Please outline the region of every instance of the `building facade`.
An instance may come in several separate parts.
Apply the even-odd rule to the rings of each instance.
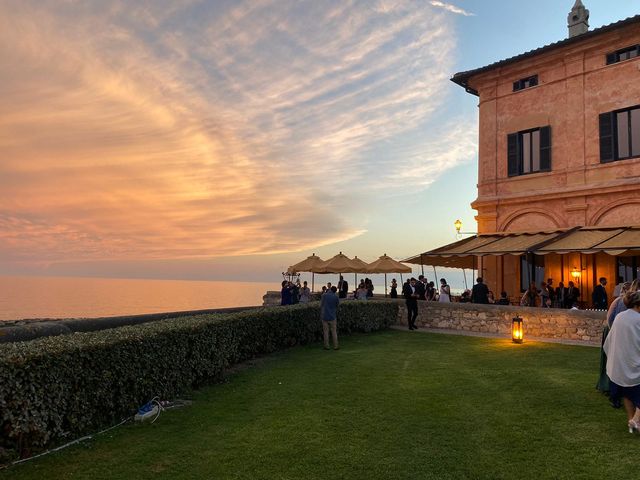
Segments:
[[[479,143],[478,196],[471,206],[477,210],[478,233],[560,231],[577,227],[624,227],[640,225],[640,15],[588,32],[588,12],[578,0],[569,15],[569,38],[485,67],[457,74],[451,79],[479,98]],[[588,306],[591,290],[601,276],[608,278],[610,295],[620,276],[629,280],[638,276],[640,257],[633,255],[616,256],[601,252],[584,253],[577,251],[562,254],[483,256],[479,260],[479,268],[492,289],[518,295],[529,281],[552,277],[555,282],[574,280],[581,286],[583,302]]]

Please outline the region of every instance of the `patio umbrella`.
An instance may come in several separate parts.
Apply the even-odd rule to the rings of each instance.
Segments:
[[[387,273],[412,273],[412,268],[401,263],[384,254],[375,261],[369,264],[369,268],[368,273],[385,273],[385,298],[387,295]]]
[[[330,259],[312,268],[310,271],[316,273],[354,273],[354,266],[349,258],[341,252]]]
[[[289,267],[289,270],[293,272],[312,272],[312,292],[314,289],[314,279],[315,273],[313,269],[321,264],[325,263],[321,258],[317,256],[313,252],[313,254],[302,261]]]

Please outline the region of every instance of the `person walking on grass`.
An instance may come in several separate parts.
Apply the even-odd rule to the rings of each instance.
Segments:
[[[415,324],[416,319],[418,315],[418,307],[417,302],[418,296],[418,292],[416,288],[416,278],[412,278],[403,285],[403,295],[406,301],[407,312],[408,318],[408,326],[409,330],[414,330],[418,328]]]
[[[610,380],[610,395],[614,398],[622,397],[627,416],[629,433],[640,432],[640,292],[628,292],[624,298],[624,303],[628,309],[618,314],[604,343],[603,348],[607,356],[606,372]]]
[[[320,306],[323,329],[324,349],[329,350],[330,349],[329,338],[329,330],[331,330],[333,345],[334,350],[339,350],[337,331],[337,313],[339,302],[339,298],[337,294],[337,288],[333,285],[321,298]]]

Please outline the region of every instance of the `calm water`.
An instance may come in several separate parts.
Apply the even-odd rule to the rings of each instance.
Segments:
[[[209,281],[191,281],[49,277],[18,277],[0,276],[0,320],[8,320],[30,318],[55,318],[111,316],[148,313],[262,305],[262,298],[267,290],[279,290],[279,282],[267,283],[252,283]]]

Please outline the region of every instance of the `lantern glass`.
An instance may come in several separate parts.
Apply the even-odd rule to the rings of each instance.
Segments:
[[[523,327],[523,319],[517,316],[512,319],[512,341],[515,343],[523,343],[524,332]]]
[[[462,222],[459,219],[454,222],[454,225],[457,232],[460,232],[462,226]]]

